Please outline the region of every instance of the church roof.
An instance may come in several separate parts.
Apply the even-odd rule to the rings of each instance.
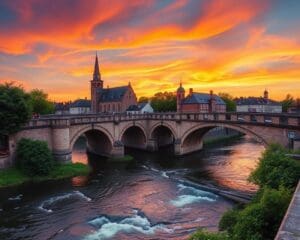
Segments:
[[[211,100],[211,95],[206,93],[192,93],[192,94],[187,96],[183,101],[182,104],[209,104],[210,98]],[[216,104],[223,105],[225,105],[225,102],[218,96],[214,94],[215,95],[213,95],[216,101]]]
[[[129,86],[121,86],[119,87],[110,88],[104,89],[100,89],[98,93],[100,96],[99,101],[102,102],[112,102],[121,101],[123,97],[129,88]]]

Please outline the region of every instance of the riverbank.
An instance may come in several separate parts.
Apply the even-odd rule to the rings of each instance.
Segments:
[[[47,176],[35,176],[31,177],[26,175],[20,170],[16,168],[11,168],[3,170],[0,170],[0,188],[12,186],[20,185],[26,182],[39,182],[49,180],[55,180],[60,179],[77,176],[86,175],[90,172],[90,167],[84,164],[80,163],[68,163],[64,164],[60,164],[55,167]]]

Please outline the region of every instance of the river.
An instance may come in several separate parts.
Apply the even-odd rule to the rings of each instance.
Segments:
[[[250,193],[256,191],[256,186],[248,183],[247,178],[250,172],[254,168],[263,149],[261,145],[247,138],[243,138],[233,142],[215,145],[200,152],[183,157],[170,156],[166,150],[158,153],[148,153],[137,151],[129,152],[136,160],[129,164],[108,163],[102,158],[86,155],[82,143],[78,142],[73,153],[73,161],[89,163],[93,166],[93,172],[87,177],[77,177],[70,179],[34,184],[27,184],[17,187],[12,187],[0,190],[0,239],[7,240],[42,240],[47,239],[64,240],[123,239],[187,239],[190,234],[200,227],[204,227],[210,230],[217,230],[218,222],[223,213],[234,206],[233,202],[211,192],[202,190],[200,186],[188,179],[195,179],[202,184],[221,188]]]

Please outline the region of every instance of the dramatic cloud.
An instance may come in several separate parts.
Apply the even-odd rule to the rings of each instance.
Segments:
[[[100,55],[100,66],[105,85],[114,86],[127,84],[130,80],[139,96],[149,96],[158,91],[175,91],[178,82],[182,80],[186,88],[192,87],[198,91],[208,91],[212,89],[216,92],[226,91],[236,96],[245,95],[261,95],[264,89],[269,88],[272,98],[281,99],[288,93],[299,97],[300,81],[300,33],[296,30],[299,20],[300,3],[296,1],[260,0],[180,0],[176,1],[168,0],[100,0],[96,1],[72,0],[51,1],[47,0],[2,0],[0,6],[0,81],[15,81],[23,84],[25,88],[43,88],[54,100],[66,100],[89,96],[89,80],[91,79],[94,57],[96,50]]]

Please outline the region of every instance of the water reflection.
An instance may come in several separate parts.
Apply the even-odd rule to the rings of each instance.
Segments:
[[[0,199],[0,239],[16,240],[47,239],[64,240],[95,239],[187,239],[190,233],[194,231],[199,227],[204,227],[210,230],[216,230],[220,217],[225,211],[233,206],[232,202],[212,193],[205,191],[186,180],[187,176],[192,176],[202,183],[209,184],[214,184],[245,191],[254,190],[255,186],[249,185],[246,180],[251,169],[253,169],[263,147],[246,138],[233,143],[215,146],[198,153],[176,158],[167,152],[161,152],[151,154],[133,150],[129,153],[135,157],[135,161],[129,164],[120,164],[110,163],[105,160],[94,155],[86,156],[85,141],[77,142],[73,154],[73,161],[91,164],[94,171],[87,177],[77,177],[70,179],[33,184],[1,190]]]

